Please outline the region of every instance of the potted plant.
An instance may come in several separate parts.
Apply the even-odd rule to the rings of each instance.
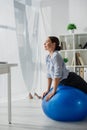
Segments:
[[[72,33],[74,33],[74,30],[77,29],[76,25],[73,23],[71,23],[67,25],[67,30],[71,30]]]

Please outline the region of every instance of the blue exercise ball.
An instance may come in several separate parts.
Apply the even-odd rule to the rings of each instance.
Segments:
[[[57,89],[57,91],[55,95],[48,101],[46,101],[46,97],[52,90],[51,88],[50,92],[43,98],[42,103],[42,107],[43,111],[46,115],[47,116],[52,119],[54,120],[61,121],[79,121],[85,119],[87,115],[87,95],[83,92],[73,87],[69,86],[65,86],[59,85]]]

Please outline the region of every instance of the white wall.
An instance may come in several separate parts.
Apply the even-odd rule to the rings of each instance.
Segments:
[[[77,28],[77,32],[81,33],[82,32],[87,32],[87,0],[69,0],[69,22],[72,22],[76,24],[78,29]]]
[[[14,19],[12,13],[13,15],[13,8],[12,1],[14,0],[0,0],[0,25],[6,25],[10,26],[15,27],[15,24]]]
[[[56,36],[63,33],[66,33],[67,31],[66,27],[68,23],[69,19],[69,0],[42,0],[41,2],[41,6],[44,7],[49,6],[51,9],[51,20],[52,26],[51,24],[52,28],[52,34],[50,35],[56,35]]]
[[[68,0],[57,0],[57,3],[56,4],[52,6],[52,13],[51,11],[52,15],[52,31],[54,35],[57,35],[67,32],[66,26],[67,26],[69,19],[69,12],[68,8],[69,10],[68,4]]]
[[[52,11],[51,13],[52,21],[51,19],[52,25],[52,35],[56,35],[63,34],[68,32],[66,28],[67,28],[67,24],[71,22],[76,24],[77,26],[77,30],[75,31],[79,33],[86,32],[87,32],[87,0],[44,0],[44,1],[42,0],[42,2],[41,6],[45,7],[46,6],[50,6]]]

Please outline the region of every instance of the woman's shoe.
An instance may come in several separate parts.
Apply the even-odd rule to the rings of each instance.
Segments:
[[[33,94],[39,99],[43,98],[36,93]]]
[[[29,93],[29,99],[33,99],[33,97],[31,93]]]

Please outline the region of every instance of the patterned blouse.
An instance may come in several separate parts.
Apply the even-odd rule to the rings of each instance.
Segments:
[[[58,51],[55,51],[52,56],[51,58],[49,54],[48,54],[46,58],[47,73],[47,77],[50,78],[54,79],[55,78],[61,78],[61,80],[66,79],[69,74],[69,70],[67,69],[65,64],[61,56]]]

